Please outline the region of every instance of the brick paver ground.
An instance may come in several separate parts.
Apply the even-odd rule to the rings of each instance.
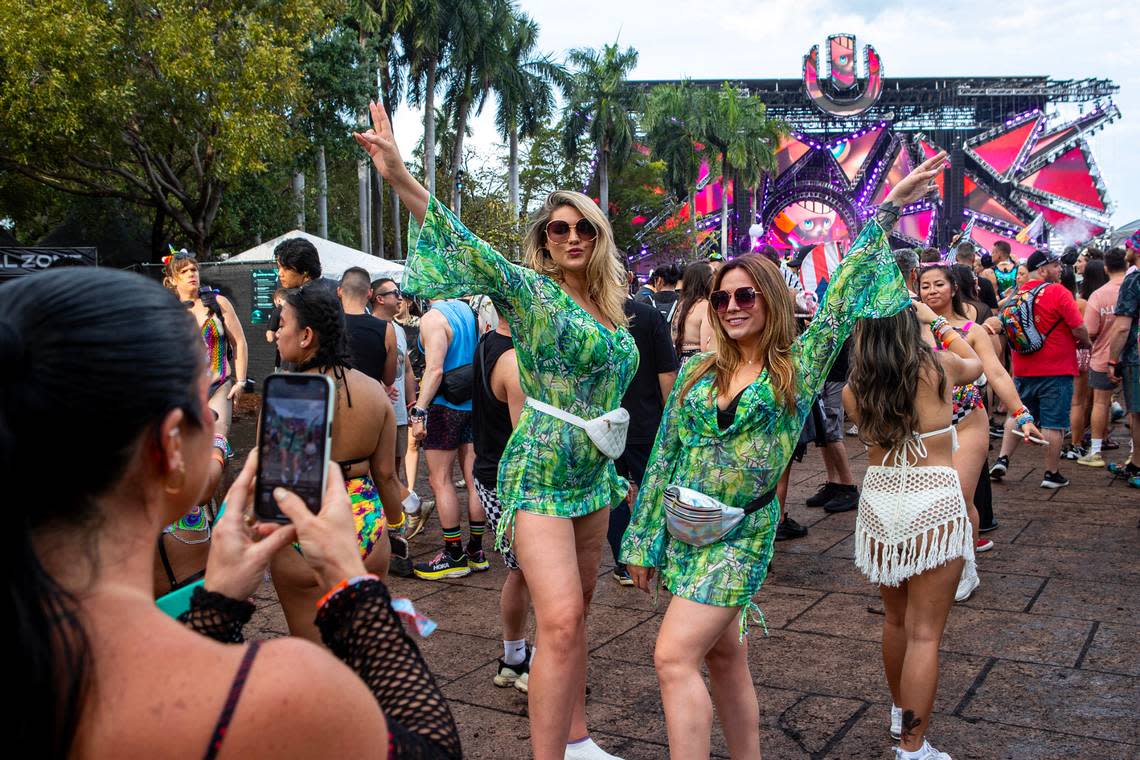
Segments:
[[[982,586],[969,602],[953,608],[942,647],[941,678],[929,737],[956,759],[1140,758],[1140,493],[1100,471],[1063,463],[1073,485],[1052,493],[1040,488],[1040,455],[1023,450],[993,494],[999,529],[989,535],[996,549],[978,557]],[[890,699],[880,660],[881,602],[852,564],[854,512],[832,515],[802,505],[824,479],[821,459],[814,449],[793,472],[789,514],[811,528],[808,538],[778,544],[772,572],[757,599],[768,619],[768,636],[753,628],[749,656],[761,706],[762,749],[767,760],[893,758],[887,730]],[[529,757],[525,696],[512,689],[496,689],[491,682],[501,649],[497,594],[505,573],[496,554],[490,571],[446,583],[393,579],[393,594],[407,596],[439,623],[439,631],[420,644],[455,713],[469,759]],[[668,595],[654,609],[646,595],[613,582],[609,557],[604,560],[589,621],[589,726],[601,746],[629,760],[667,758],[666,732],[651,652]],[[285,623],[268,584],[260,597],[253,635],[267,637],[284,634]],[[439,528],[435,520],[412,546],[422,559],[438,550]],[[861,445],[847,439],[858,480],[867,463]],[[728,757],[719,729],[714,729],[713,756]]]

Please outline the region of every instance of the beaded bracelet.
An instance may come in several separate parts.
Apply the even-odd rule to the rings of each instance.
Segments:
[[[1024,405],[1014,412],[1013,417],[1015,422],[1018,427],[1034,423],[1034,418],[1027,408]]]
[[[348,587],[367,580],[381,580],[376,574],[365,574],[342,580],[336,584],[324,595],[319,599],[316,605],[318,611],[328,601],[338,593]]]
[[[958,337],[957,333],[943,316],[937,316],[930,324],[931,330],[934,336],[941,344],[943,350],[948,349],[953,340]]]

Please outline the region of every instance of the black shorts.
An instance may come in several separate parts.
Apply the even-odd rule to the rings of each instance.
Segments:
[[[426,434],[423,445],[424,450],[440,450],[455,451],[463,444],[473,443],[473,434],[471,420],[472,412],[456,410],[437,404],[429,406],[426,422]]]

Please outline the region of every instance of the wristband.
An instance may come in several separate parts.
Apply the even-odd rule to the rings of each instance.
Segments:
[[[1035,422],[1033,416],[1024,405],[1013,413],[1014,420],[1017,426],[1021,427],[1027,424],[1031,424]]]
[[[213,447],[219,451],[223,457],[223,461],[228,460],[233,458],[233,450],[226,437],[221,435],[215,434],[213,442]]]
[[[365,574],[343,580],[336,584],[324,595],[319,599],[316,605],[318,611],[327,602],[338,593],[348,587],[367,580],[380,580],[378,576],[374,574]]]
[[[406,522],[406,514],[401,510],[401,516],[399,522],[390,522],[388,525],[389,530],[396,531],[401,530],[404,526]]]
[[[428,412],[425,410],[417,406],[414,406],[409,411],[409,415],[416,419],[423,419],[428,416]]]

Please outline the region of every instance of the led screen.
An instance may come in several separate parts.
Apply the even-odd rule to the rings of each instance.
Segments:
[[[822,243],[844,241],[849,238],[849,230],[842,218],[833,207],[823,202],[811,200],[805,200],[792,203],[784,207],[774,218],[768,232],[768,242],[778,248],[800,248],[806,246],[814,246]]]
[[[1026,142],[1030,139],[1040,120],[1035,118],[979,145],[969,148],[979,159],[987,164],[999,175],[1005,174],[1013,165]]]
[[[853,182],[860,171],[882,132],[882,128],[876,128],[866,134],[856,138],[839,142],[830,148],[833,156],[849,180]]]
[[[1074,147],[1048,165],[1021,180],[1020,184],[1025,187],[1053,194],[1092,208],[1103,210],[1105,206],[1091,174],[1091,169],[1080,147]]]

